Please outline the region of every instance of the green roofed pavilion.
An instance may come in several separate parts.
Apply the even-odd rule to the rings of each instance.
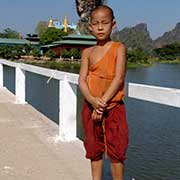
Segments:
[[[41,46],[41,50],[42,49],[44,53],[49,49],[51,49],[55,51],[57,56],[60,56],[62,52],[64,49],[68,50],[72,48],[75,48],[80,50],[81,51],[86,48],[92,46],[96,44],[96,40],[94,36],[88,35],[70,35],[63,37],[63,39],[59,41],[56,41],[50,44]]]
[[[23,45],[28,44],[34,46],[39,46],[39,43],[37,42],[31,42],[27,40],[23,39],[18,39],[4,38],[0,38],[0,46],[7,45],[11,46],[12,45]]]

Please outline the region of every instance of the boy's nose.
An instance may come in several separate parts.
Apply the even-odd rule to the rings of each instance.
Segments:
[[[102,30],[103,28],[102,24],[99,24],[98,26],[98,30]]]

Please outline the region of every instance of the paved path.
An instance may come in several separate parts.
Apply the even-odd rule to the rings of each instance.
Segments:
[[[4,88],[0,88],[0,180],[91,180],[90,175],[90,166],[89,161],[84,158],[84,150],[81,141],[65,142],[57,141],[58,127],[55,123],[51,121],[28,104],[24,105],[19,104],[15,104],[15,97],[8,91]]]

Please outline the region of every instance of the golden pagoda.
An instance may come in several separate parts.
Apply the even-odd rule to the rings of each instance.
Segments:
[[[67,16],[65,16],[64,19],[64,24],[63,22],[64,28],[64,32],[67,32],[68,30],[68,23]]]
[[[52,15],[49,21],[48,27],[51,27],[49,28],[54,27],[53,22]]]

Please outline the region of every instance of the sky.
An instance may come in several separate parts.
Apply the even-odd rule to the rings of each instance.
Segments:
[[[1,0],[0,7],[0,31],[6,28],[10,28],[19,32],[24,35],[28,33],[34,33],[36,26],[39,21],[49,21],[51,16],[55,19],[63,20],[64,16],[67,15],[70,23],[76,24],[78,20],[78,16],[76,12],[75,0]],[[118,31],[126,27],[132,27],[141,22],[146,23],[152,39],[156,39],[157,37],[161,36],[166,32],[174,28],[176,23],[180,22],[180,0],[131,0],[107,0],[107,3],[114,11],[117,23]]]

